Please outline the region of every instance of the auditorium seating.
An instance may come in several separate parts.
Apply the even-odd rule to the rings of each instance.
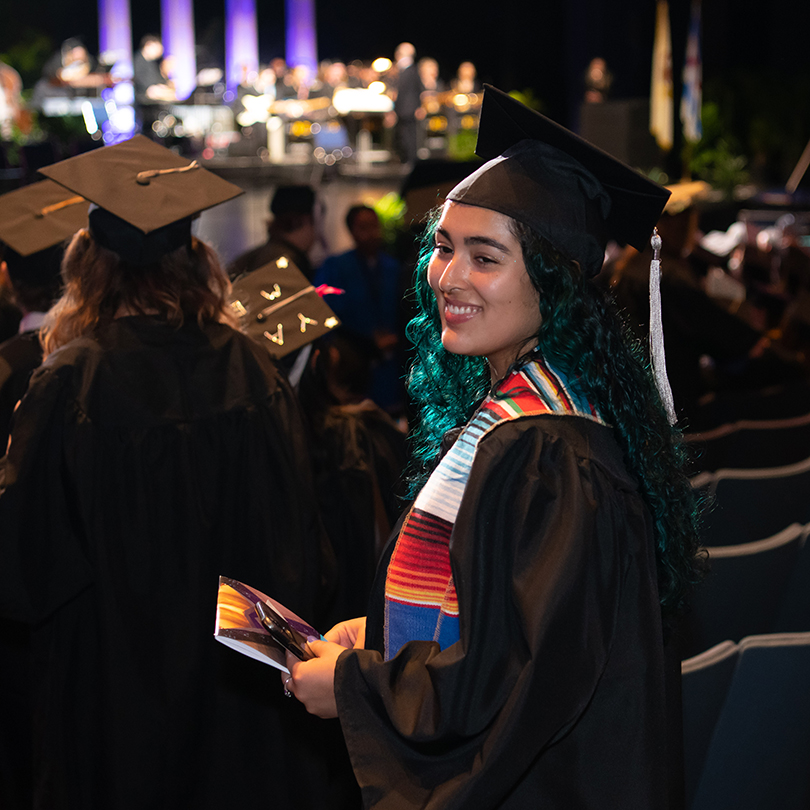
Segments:
[[[774,535],[792,523],[808,523],[810,516],[810,457],[796,464],[768,469],[721,469],[715,472],[699,474],[692,479],[693,487],[707,497],[703,515],[702,538],[705,546],[738,545]]]
[[[690,456],[692,469],[696,472],[711,472],[726,468],[741,469],[771,468],[795,464],[810,456],[810,413],[786,419],[760,420],[744,420],[724,425],[709,431],[685,435]]]
[[[810,802],[810,633],[748,636],[737,644],[726,642],[682,664],[686,795],[688,810],[762,810],[767,807],[782,810],[806,810]]]
[[[682,662],[682,684],[685,808],[691,806],[703,768],[714,730],[721,712],[737,663],[739,649],[737,643],[727,640],[696,656]]]
[[[742,544],[707,548],[711,570],[705,580],[697,587],[690,600],[688,612],[684,618],[681,635],[682,658],[691,657],[725,640],[737,641],[748,635],[774,632],[781,617],[785,593],[793,579],[810,526],[793,524],[781,532],[766,539]],[[805,583],[805,592],[810,589],[810,583]],[[799,628],[810,631],[810,626]]]

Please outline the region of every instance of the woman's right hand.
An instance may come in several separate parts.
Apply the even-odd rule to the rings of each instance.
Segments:
[[[339,623],[327,632],[324,636],[326,640],[340,645],[346,648],[363,649],[365,641],[366,617],[360,617]]]

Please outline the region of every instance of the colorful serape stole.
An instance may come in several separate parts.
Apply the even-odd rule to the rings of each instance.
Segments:
[[[387,572],[385,590],[385,654],[390,659],[408,640],[434,640],[444,649],[459,640],[459,610],[449,557],[450,538],[480,439],[499,424],[518,418],[543,414],[576,415],[602,422],[594,408],[543,361],[537,359],[510,375],[485,401],[433,472],[418,496],[401,529]]]

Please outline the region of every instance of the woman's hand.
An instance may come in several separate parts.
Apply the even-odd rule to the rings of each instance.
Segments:
[[[365,616],[339,623],[325,634],[326,641],[313,640],[308,643],[308,647],[315,657],[307,661],[301,661],[288,652],[286,664],[291,674],[282,673],[282,680],[285,690],[295,695],[298,700],[303,703],[309,712],[325,719],[337,717],[337,709],[334,694],[334,675],[337,659],[345,649],[360,649],[364,648],[366,621]]]
[[[282,680],[286,690],[290,691],[304,705],[308,712],[325,719],[337,717],[337,709],[334,691],[334,676],[337,659],[347,647],[327,641],[315,640],[308,643],[308,648],[316,657],[306,661],[302,661],[287,652],[287,667],[291,674],[282,673]]]
[[[340,645],[345,648],[358,649],[364,649],[366,622],[366,617],[361,617],[345,621],[340,623],[327,632],[324,636],[326,640]]]

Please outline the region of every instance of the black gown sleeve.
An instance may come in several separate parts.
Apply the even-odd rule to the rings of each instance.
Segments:
[[[500,426],[480,443],[451,539],[451,562],[460,605],[460,641],[443,651],[433,642],[409,642],[388,663],[374,650],[344,652],[339,661],[335,680],[338,711],[367,808],[606,807],[664,807],[658,732],[662,709],[660,622],[648,515],[613,449],[606,453],[608,429],[578,419],[546,417]],[[632,739],[634,749],[654,741],[653,750],[624,766],[604,744],[612,739],[620,747]],[[604,804],[606,790],[616,799]]]
[[[63,367],[55,370],[43,368],[34,373],[28,390],[13,419],[13,437],[4,460],[4,487],[0,497],[0,569],[18,576],[6,576],[0,589],[0,615],[19,621],[37,622],[76,595],[91,582],[92,573],[75,529],[75,505],[67,479],[62,450],[71,368]]]

